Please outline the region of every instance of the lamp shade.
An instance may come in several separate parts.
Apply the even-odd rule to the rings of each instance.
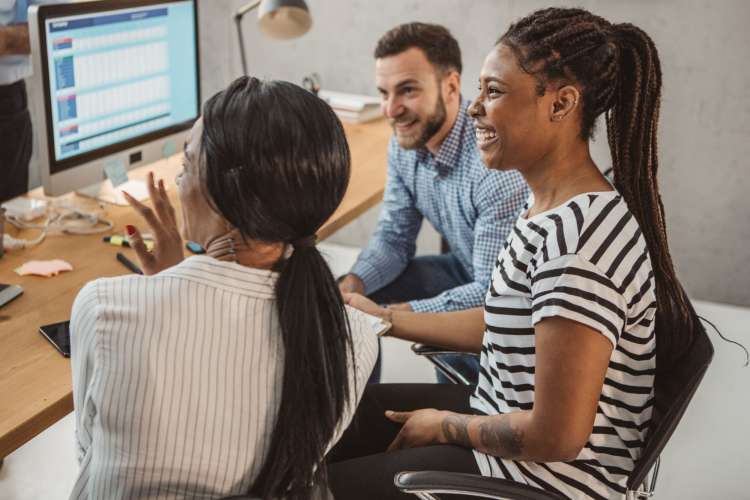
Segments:
[[[260,3],[258,14],[258,24],[262,32],[271,37],[278,39],[290,39],[298,37],[306,33],[310,28],[312,24],[312,19],[308,8],[304,0],[265,0]]]

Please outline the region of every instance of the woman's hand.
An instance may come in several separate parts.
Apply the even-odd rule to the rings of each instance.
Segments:
[[[158,180],[158,188],[155,184],[153,173],[148,173],[147,185],[154,208],[152,209],[137,200],[127,193],[122,192],[129,204],[143,217],[154,236],[154,243],[153,252],[148,251],[139,230],[133,226],[127,226],[128,238],[130,245],[135,251],[145,275],[153,275],[184,260],[183,243],[177,224],[175,211],[168,198],[163,180]]]
[[[344,302],[352,307],[368,314],[376,316],[390,322],[391,320],[391,311],[387,308],[382,307],[369,299],[357,293],[343,293]]]
[[[386,411],[385,415],[389,419],[395,422],[404,424],[399,433],[387,449],[387,452],[409,448],[420,447],[446,443],[445,436],[443,435],[442,428],[444,418],[450,414],[449,412],[432,409],[422,409],[408,412],[402,412]]]

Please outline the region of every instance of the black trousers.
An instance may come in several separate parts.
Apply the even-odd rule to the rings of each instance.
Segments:
[[[434,470],[480,474],[471,450],[453,445],[437,445],[385,453],[386,449],[399,432],[401,425],[390,421],[384,415],[385,410],[406,411],[424,408],[433,408],[469,414],[476,413],[469,407],[469,399],[474,387],[462,385],[444,384],[376,384],[367,386],[352,423],[339,441],[326,457],[329,487],[336,500],[357,499],[362,500],[415,499],[413,495],[400,493],[393,484],[394,474],[404,471]],[[459,496],[444,496],[444,498],[464,498]]]
[[[23,80],[9,85],[0,85],[0,202],[5,201],[28,191],[29,173],[29,163],[32,152],[32,126],[27,104],[27,98],[25,84]]]

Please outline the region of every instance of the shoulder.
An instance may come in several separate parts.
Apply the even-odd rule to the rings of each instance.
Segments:
[[[113,298],[123,290],[138,288],[139,284],[144,282],[147,278],[142,276],[130,275],[117,277],[99,278],[88,282],[79,292],[74,302],[73,311],[82,307],[95,305],[99,307],[114,303],[120,303],[125,298]]]
[[[367,380],[377,358],[379,347],[378,337],[375,328],[372,323],[373,317],[347,305],[345,309],[350,327],[352,344],[353,350],[358,372],[364,369],[363,384]]]
[[[616,223],[614,219],[622,216],[623,211],[627,211],[627,207],[618,193],[605,194],[585,193],[577,196],[560,206],[529,218],[519,219],[518,230],[532,245],[538,253],[543,253],[546,260],[573,253],[584,258],[592,257],[592,236],[597,236],[604,232],[608,234]]]
[[[521,221],[520,231],[536,249],[537,268],[545,262],[556,260],[560,263],[573,258],[578,266],[597,273],[620,288],[629,273],[634,270],[636,279],[627,282],[640,283],[647,279],[651,269],[646,243],[638,224],[621,195],[616,192],[608,193],[586,193],[572,199],[564,205],[534,218]],[[635,265],[640,260],[645,266]]]
[[[101,333],[103,322],[118,319],[124,316],[126,311],[136,310],[134,294],[128,292],[133,281],[145,279],[140,276],[124,276],[111,278],[101,278],[89,282],[81,288],[74,301],[71,312],[70,324],[71,338],[76,340],[76,346],[86,342],[94,342],[95,337]],[[146,301],[140,301],[144,308],[152,305]]]
[[[373,317],[346,304],[345,309],[351,330],[352,335],[352,339],[355,344],[377,344],[377,337],[375,329],[373,325]]]
[[[582,222],[576,246],[576,253],[601,269],[608,270],[608,274],[615,276],[626,270],[622,265],[617,269],[612,266],[618,264],[618,259],[625,257],[627,253],[647,253],[647,246],[639,224],[622,196],[615,192],[615,194],[590,194],[581,202]]]

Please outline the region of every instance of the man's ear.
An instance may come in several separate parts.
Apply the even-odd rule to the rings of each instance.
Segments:
[[[450,71],[443,79],[443,88],[445,95],[445,97],[449,98],[455,96],[456,98],[460,98],[461,86],[461,78],[460,74],[456,71]]]
[[[550,109],[550,121],[562,121],[567,117],[573,115],[575,111],[581,104],[581,95],[577,87],[573,85],[565,85],[557,90],[552,101]]]

